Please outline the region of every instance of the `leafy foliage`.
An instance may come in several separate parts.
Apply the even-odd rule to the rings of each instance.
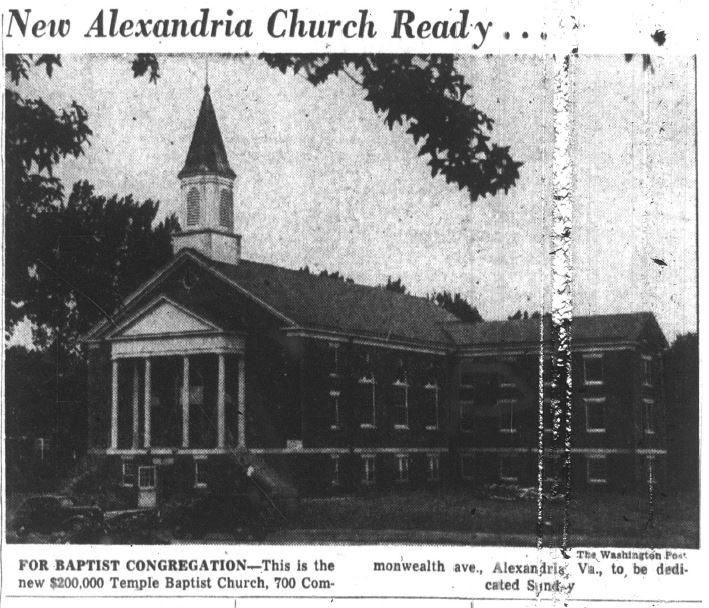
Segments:
[[[465,322],[481,322],[483,320],[476,307],[472,306],[460,293],[453,294],[447,291],[435,292],[429,296],[429,299],[446,310]]]
[[[9,334],[20,320],[28,318],[35,326],[34,339],[37,346],[46,346],[55,337],[63,336],[70,346],[78,334],[115,307],[122,298],[150,275],[170,255],[169,232],[178,226],[174,216],[153,227],[159,204],[151,201],[140,203],[129,197],[107,199],[94,194],[92,186],[85,182],[76,184],[69,199],[65,201],[64,186],[54,174],[54,168],[63,158],[83,155],[92,134],[86,110],[75,101],[57,112],[41,99],[25,99],[17,91],[6,88],[6,173],[5,190],[6,234],[6,330]],[[62,66],[59,55],[7,55],[6,71],[12,83],[28,78],[32,66],[43,66],[50,78],[55,66]],[[150,59],[143,59],[144,73],[151,65]]]
[[[510,157],[509,149],[490,142],[494,120],[467,102],[465,98],[471,87],[456,69],[454,55],[354,55],[342,54],[320,55],[277,55],[261,54],[262,58],[272,67],[281,71],[304,75],[313,85],[321,84],[330,77],[345,74],[362,87],[366,94],[365,98],[383,118],[390,130],[397,124],[404,126],[419,148],[419,156],[427,156],[432,176],[442,175],[448,182],[468,191],[471,201],[502,191],[506,193],[517,181],[521,164]]]
[[[353,279],[345,276],[338,271],[329,272],[327,269],[323,269],[317,276],[329,278],[342,281],[349,283],[354,283]],[[309,266],[307,265],[300,268],[298,272],[303,272],[309,274],[316,274],[311,272]]]
[[[387,290],[392,291],[397,293],[406,294],[407,290],[406,286],[402,283],[402,279],[400,277],[393,281],[390,275],[384,288]]]

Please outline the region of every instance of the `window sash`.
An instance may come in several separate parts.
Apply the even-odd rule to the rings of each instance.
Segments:
[[[408,398],[408,393],[409,385],[405,382],[397,381],[393,383],[393,402],[394,424],[395,428],[406,429],[409,425]]]
[[[655,434],[654,413],[654,400],[650,399],[643,399],[643,430],[645,434]]]
[[[336,430],[342,428],[341,423],[340,396],[340,391],[336,391],[332,390],[329,394],[331,422],[331,429]]]
[[[373,375],[361,378],[358,383],[362,391],[361,399],[364,402],[360,404],[361,414],[360,428],[375,428],[376,424],[376,382]]]
[[[515,424],[515,412],[516,400],[510,399],[497,400],[499,416],[499,424],[500,422],[499,431],[505,433],[516,433],[517,431]]]
[[[203,487],[207,487],[207,482],[206,459],[196,459],[194,462],[194,486],[198,488]]]
[[[583,360],[584,384],[589,385],[603,385],[604,370],[603,359],[602,355],[584,355]],[[594,363],[598,364],[598,368],[593,370],[590,366]]]
[[[332,470],[331,485],[336,486],[340,485],[340,456],[337,454],[331,456]]]
[[[136,482],[137,470],[135,463],[131,461],[122,461],[122,486],[134,486]]]
[[[155,466],[139,466],[138,469],[138,487],[141,489],[154,489],[156,485],[155,481],[156,474],[156,470]]]
[[[607,460],[605,456],[594,456],[592,457],[587,457],[586,462],[587,482],[592,483],[607,483]]]
[[[440,458],[438,454],[427,454],[427,481],[440,481]]]
[[[376,477],[376,461],[374,456],[362,456],[362,482],[366,484],[374,484]]]
[[[651,356],[643,355],[641,359],[642,378],[642,382],[644,386],[653,387],[653,373],[652,358]]]
[[[400,455],[397,457],[398,463],[398,476],[397,480],[400,482],[404,482],[409,481],[409,471],[410,461],[408,455]]]
[[[425,401],[424,405],[425,427],[428,430],[437,430],[439,426],[439,388],[437,383],[431,383],[424,386]]]
[[[605,433],[606,431],[605,399],[586,399],[585,402],[586,426],[586,432],[591,433]],[[597,415],[600,410],[601,426],[594,426],[600,423],[596,420],[592,420]],[[598,411],[593,412],[594,408]]]

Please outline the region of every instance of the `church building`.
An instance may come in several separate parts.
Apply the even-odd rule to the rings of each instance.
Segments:
[[[139,506],[152,506],[174,494],[221,490],[238,468],[257,473],[276,494],[305,495],[374,491],[385,488],[435,487],[496,482],[536,485],[540,392],[543,397],[545,446],[554,433],[546,373],[540,382],[540,319],[465,323],[427,299],[252,261],[242,257],[242,242],[234,224],[235,189],[236,174],[230,166],[207,85],[179,183],[181,231],[173,236],[174,258],[85,336],[89,363],[89,450],[101,459],[107,478]],[[640,313],[575,317],[573,328],[572,468],[576,487],[621,489],[656,483],[664,471],[665,450],[662,353],[667,343],[652,313]],[[549,459],[559,457],[550,447]]]

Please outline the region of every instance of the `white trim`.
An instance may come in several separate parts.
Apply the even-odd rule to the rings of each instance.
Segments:
[[[583,399],[584,404],[585,424],[585,429],[586,433],[595,434],[606,433],[606,406],[605,408],[606,401],[606,397],[588,397]],[[589,413],[588,408],[589,404],[599,404],[603,405],[603,427],[589,427]]]
[[[652,355],[641,354],[641,378],[642,386],[648,388],[654,387],[654,378],[653,359]],[[650,382],[646,382],[645,365],[647,363],[649,363],[649,372]]]
[[[424,354],[445,355],[451,353],[455,348],[455,344],[438,346],[424,346],[415,342],[400,341],[389,338],[365,337],[355,333],[338,332],[321,329],[312,329],[302,326],[295,327],[289,327],[282,329],[288,337],[301,338],[307,338],[331,342],[336,341],[341,343],[345,343],[350,341],[354,344],[372,347],[388,348],[396,350],[405,350]]]
[[[408,483],[410,480],[410,455],[406,453],[398,453],[396,457],[397,457],[397,477],[395,481],[397,483]],[[401,465],[406,462],[405,466]],[[405,472],[405,478],[403,475]]]
[[[137,468],[137,486],[139,490],[152,490],[156,488],[157,484],[157,467],[154,465],[139,465]],[[146,470],[152,470],[153,481],[152,485],[141,485],[141,472]]]
[[[502,422],[502,414],[503,416],[502,406],[507,406],[510,410],[505,412],[506,417],[508,414],[511,425],[503,427],[498,423],[498,428],[500,433],[509,434],[514,434],[519,431],[515,425],[516,421],[515,418],[515,407],[518,401],[517,399],[511,398],[503,398],[497,400],[496,405],[498,409],[498,414],[500,417],[500,422]]]
[[[207,462],[206,456],[196,456],[193,461],[194,483],[194,488],[198,488],[200,489],[209,487],[206,481],[202,482],[198,481],[199,477],[198,472],[199,465]]]
[[[111,359],[117,359],[206,354],[243,354],[245,350],[245,339],[241,336],[225,334],[189,334],[181,335],[144,336],[133,338],[121,338],[111,339]]]
[[[148,315],[162,304],[167,304],[175,308],[187,316],[204,325],[216,332],[222,332],[223,329],[206,319],[196,314],[191,310],[168,297],[164,295],[160,295],[149,302],[137,312],[125,320],[105,337],[109,340],[121,338],[115,334],[121,333]],[[208,330],[199,330],[199,332],[179,332],[182,333],[201,333]],[[128,339],[135,339],[139,336],[129,336]]]
[[[340,453],[331,454],[332,471],[331,482],[331,486],[335,487],[339,487],[341,485],[340,472]]]
[[[376,482],[376,455],[370,451],[362,454],[361,453],[362,473],[360,481],[364,485],[374,485]],[[367,463],[371,463],[371,467],[367,464]]]
[[[655,398],[644,397],[642,400],[642,426],[643,434],[648,435],[656,435],[655,420]],[[652,416],[648,420],[647,411],[647,407],[649,404],[651,408]]]
[[[390,453],[448,453],[449,449],[445,447],[396,447],[374,448],[370,447],[340,448],[304,448],[300,449],[284,448],[249,448],[247,452],[262,455],[313,454],[322,454],[375,453],[379,454]],[[198,448],[162,447],[149,449],[109,448],[105,449],[95,448],[90,449],[89,453],[97,455],[109,455],[134,456],[150,454],[158,456],[171,455],[218,455],[231,453],[235,448],[227,447],[223,449],[211,448]],[[594,448],[571,448],[571,454],[617,454],[666,455],[668,450],[657,448]],[[493,453],[508,452],[537,454],[539,450],[535,447],[462,447],[457,449],[460,454],[473,453]],[[549,453],[549,449],[543,449],[543,454]],[[563,454],[563,449],[555,453]]]
[[[583,353],[582,360],[583,384],[587,386],[600,386],[604,384],[605,366],[603,358],[603,352],[599,353]],[[587,378],[586,361],[591,360],[601,360],[601,380],[596,380],[594,379],[590,380]]]

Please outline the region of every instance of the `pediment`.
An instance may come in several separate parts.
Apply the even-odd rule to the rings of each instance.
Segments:
[[[162,298],[118,329],[111,337],[116,338],[125,338],[151,336],[189,334],[219,331],[218,327],[172,301]]]

